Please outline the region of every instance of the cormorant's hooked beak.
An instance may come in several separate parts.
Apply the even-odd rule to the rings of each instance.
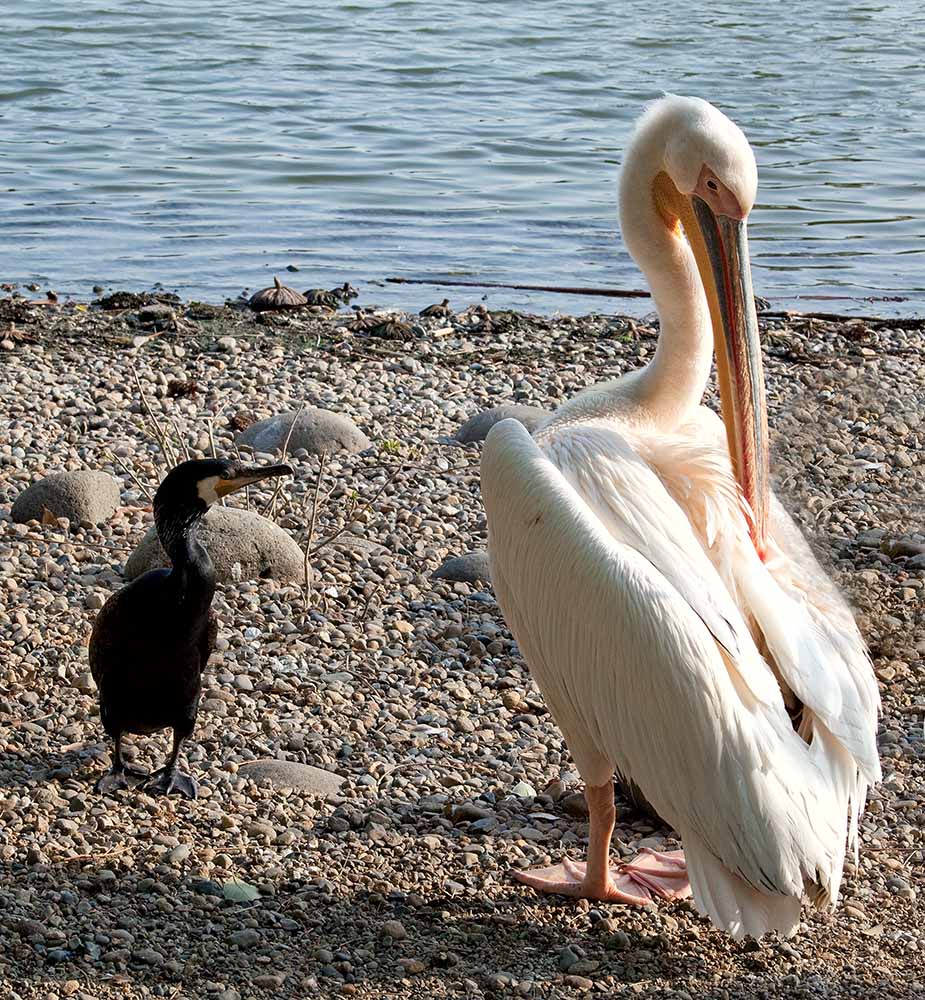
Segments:
[[[245,487],[268,478],[280,477],[293,474],[293,470],[289,465],[282,464],[273,466],[239,466],[232,477],[219,479],[215,484],[215,492],[220,498],[235,492]]]
[[[764,558],[767,546],[769,491],[768,430],[762,360],[748,253],[746,217],[728,192],[719,192],[721,211],[714,211],[706,199],[715,189],[700,185],[690,196],[681,195],[665,173],[656,178],[656,202],[662,214],[678,216],[696,260],[711,314],[722,410],[734,472],[752,516],[751,537],[760,556]]]

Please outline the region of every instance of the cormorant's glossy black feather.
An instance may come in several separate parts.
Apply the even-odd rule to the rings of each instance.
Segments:
[[[195,607],[184,606],[171,571],[160,569],[142,575],[111,597],[100,612],[90,642],[90,667],[100,691],[101,719],[108,733],[115,737],[115,730],[141,734],[178,726],[191,732],[196,715],[203,671],[214,646],[218,623],[210,608],[214,586],[204,588]]]

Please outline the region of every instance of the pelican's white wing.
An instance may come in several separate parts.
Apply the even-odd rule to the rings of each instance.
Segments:
[[[854,818],[866,795],[866,783],[880,780],[876,735],[880,698],[871,662],[850,610],[816,560],[796,525],[772,493],[770,510],[769,559],[763,564],[748,537],[747,525],[732,478],[723,424],[715,413],[702,407],[683,435],[641,441],[641,457],[652,465],[673,499],[682,507],[699,541],[742,612],[752,618],[774,664],[779,679],[810,711],[804,713],[802,732],[809,738],[821,722],[839,741],[857,762],[859,782],[853,803]]]
[[[774,676],[756,649],[744,620],[684,514],[657,476],[611,425],[587,423],[544,431],[542,451],[519,423],[508,419],[492,428],[482,458],[482,491],[488,515],[492,579],[501,608],[587,783],[607,782],[615,765],[636,780],[654,806],[682,834],[695,901],[716,924],[736,936],[796,928],[804,882],[820,886],[826,897],[836,897],[844,855],[846,815],[855,769],[852,758],[824,729],[809,747],[794,733]]]

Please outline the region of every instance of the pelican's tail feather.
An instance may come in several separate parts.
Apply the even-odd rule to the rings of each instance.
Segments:
[[[692,831],[683,831],[682,838],[689,879],[698,911],[738,941],[746,937],[759,938],[772,930],[786,936],[794,934],[800,923],[801,901],[797,896],[774,894],[756,889],[726,868]]]

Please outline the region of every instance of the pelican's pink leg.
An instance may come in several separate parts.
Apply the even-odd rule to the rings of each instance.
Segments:
[[[513,873],[516,879],[540,891],[596,900],[647,905],[654,895],[669,899],[682,898],[690,894],[682,852],[662,854],[645,849],[633,861],[611,868],[609,861],[609,848],[615,821],[615,811],[612,786],[610,782],[602,786],[586,786],[585,794],[589,809],[589,843],[587,863],[575,863],[566,858],[558,866]]]

